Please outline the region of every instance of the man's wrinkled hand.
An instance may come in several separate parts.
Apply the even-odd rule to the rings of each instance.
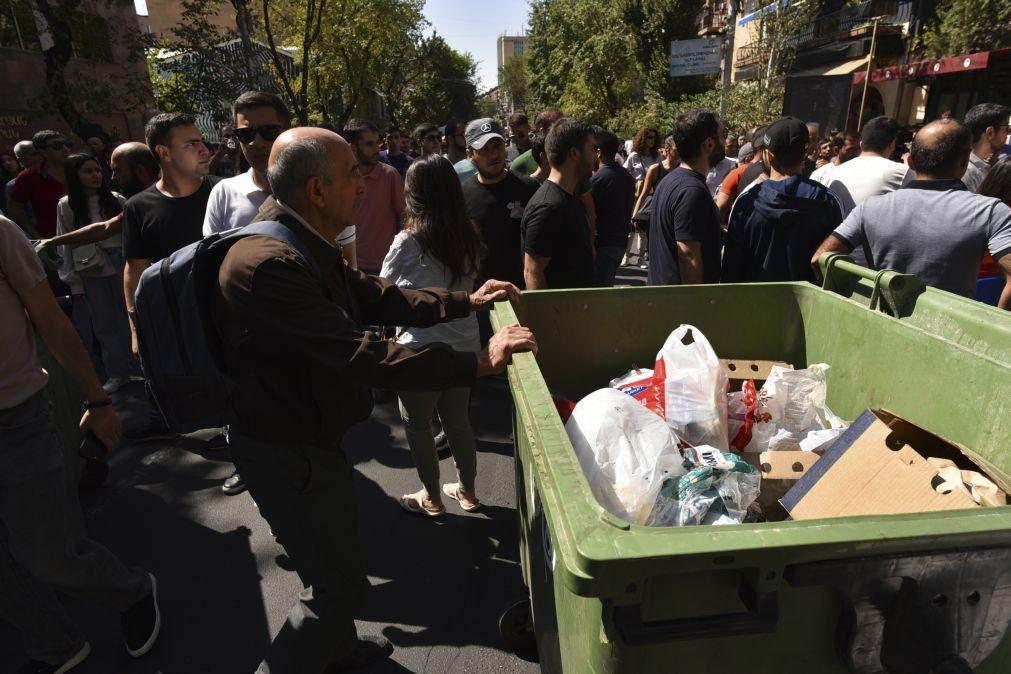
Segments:
[[[516,324],[512,324],[503,328],[490,339],[487,350],[479,356],[477,376],[502,373],[511,361],[512,355],[519,352],[531,352],[536,355],[538,348],[534,335],[529,329]]]
[[[514,302],[519,302],[521,294],[519,289],[513,283],[495,280],[488,280],[475,292],[470,296],[471,310],[474,311],[488,308],[495,302],[507,300]]]

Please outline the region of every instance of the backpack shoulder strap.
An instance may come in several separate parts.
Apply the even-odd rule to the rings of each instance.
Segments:
[[[312,270],[317,276],[321,276],[321,271],[315,259],[296,233],[279,221],[259,221],[246,226],[241,230],[243,236],[263,235],[280,240],[293,249],[296,253]]]

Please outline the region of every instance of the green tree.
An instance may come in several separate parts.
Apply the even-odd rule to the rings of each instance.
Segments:
[[[756,69],[757,95],[759,117],[765,119],[782,111],[785,78],[792,68],[798,44],[793,39],[819,14],[823,4],[822,0],[783,0],[778,4],[766,9],[759,22],[759,33],[756,44],[762,58]]]
[[[470,53],[461,53],[451,48],[442,36],[434,35],[426,45],[427,67],[406,92],[402,105],[402,122],[406,129],[425,121],[440,123],[453,116],[469,119],[478,117],[476,74],[477,65]]]
[[[529,81],[525,55],[515,55],[508,58],[499,69],[498,78],[500,92],[503,100],[511,103],[513,108],[524,109],[529,90]]]
[[[674,100],[686,94],[700,92],[712,84],[706,76],[670,78],[670,42],[697,38],[698,24],[697,19],[703,4],[703,0],[625,0],[623,12],[623,21],[632,27],[631,36],[634,42],[636,62],[645,90],[666,100]]]
[[[1011,3],[1006,0],[943,0],[937,6],[937,19],[929,24],[919,43],[926,58],[938,58],[988,50],[993,50],[1011,46]]]

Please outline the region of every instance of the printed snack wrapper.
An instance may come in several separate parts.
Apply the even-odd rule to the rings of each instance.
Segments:
[[[609,387],[620,391],[630,396],[645,406],[653,376],[653,369],[642,369],[634,368],[620,377],[613,379],[609,382]]]

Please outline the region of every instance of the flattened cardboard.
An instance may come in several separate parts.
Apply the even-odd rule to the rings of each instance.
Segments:
[[[719,359],[729,380],[745,380],[750,379],[758,381],[763,381],[767,379],[773,366],[778,366],[793,370],[792,364],[776,361],[741,359]]]
[[[882,411],[876,413],[869,410],[864,412],[782,498],[780,503],[794,520],[863,515],[884,515],[975,508],[979,507],[971,497],[959,490],[944,494],[936,491],[931,483],[937,472],[916,449],[924,442],[936,456],[944,441],[930,433],[928,443],[923,430],[890,413]],[[949,445],[948,454],[959,449]]]

